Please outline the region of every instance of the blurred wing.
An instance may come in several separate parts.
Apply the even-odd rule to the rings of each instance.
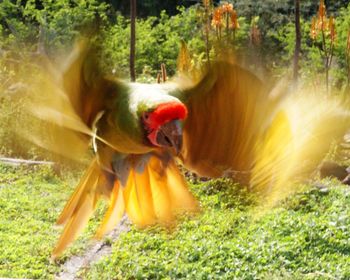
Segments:
[[[82,41],[77,44],[64,64],[62,73],[61,82],[64,91],[69,100],[74,111],[84,123],[91,127],[92,124],[98,112],[109,107],[111,100],[118,97],[118,92],[120,85],[118,81],[105,78],[98,61],[98,50],[94,47],[88,44],[84,41]]]
[[[22,135],[38,145],[49,150],[72,159],[80,161],[88,149],[90,138],[95,135],[92,129],[93,123],[99,112],[105,110],[111,103],[112,99],[117,99],[120,88],[117,81],[112,81],[104,78],[97,61],[96,51],[84,43],[76,44],[75,48],[64,64],[63,69],[60,71],[58,66],[53,64],[48,60],[43,58],[40,67],[35,69],[36,73],[35,77],[27,81],[30,90],[28,91],[29,101],[28,108],[31,114],[38,120],[37,123],[38,128],[34,128],[35,133],[33,133],[33,128],[23,127]]]
[[[255,162],[251,174],[251,185],[258,191],[265,195],[265,206],[274,205],[277,201],[287,196],[295,190],[295,182],[307,179],[317,168],[330,151],[331,147],[342,139],[350,126],[349,102],[344,99],[336,96],[328,96],[314,95],[309,92],[300,92],[290,96],[281,102],[279,109],[270,125],[262,136],[258,139],[255,149]]]
[[[262,194],[271,205],[296,189],[290,183],[306,178],[316,169],[328,152],[333,142],[340,139],[350,126],[348,104],[346,100],[333,96],[326,97],[308,92],[294,93],[288,96],[284,94],[276,96],[275,92],[267,93],[262,84],[254,75],[235,65],[224,63],[217,63],[208,72],[198,84],[184,92],[181,99],[186,103],[189,113],[184,125],[184,143],[181,155],[185,166],[203,176],[214,177],[227,175],[244,184],[249,184],[251,188]]]
[[[197,85],[185,92],[182,98],[188,108],[188,117],[184,125],[184,142],[182,156],[185,166],[203,176],[216,177],[221,176],[227,172],[245,172],[251,170],[254,154],[254,147],[257,138],[267,123],[271,114],[267,105],[269,101],[261,81],[251,73],[236,65],[222,62],[214,65]]]

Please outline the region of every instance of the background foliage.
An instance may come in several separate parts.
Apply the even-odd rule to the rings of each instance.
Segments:
[[[240,186],[221,180],[192,185],[192,189],[202,204],[203,214],[195,219],[185,219],[177,231],[169,235],[157,227],[143,232],[133,229],[125,234],[113,245],[113,254],[80,273],[86,279],[133,279],[156,278],[175,279],[201,277],[206,280],[213,275],[218,278],[271,279],[350,279],[349,261],[349,236],[350,190],[336,182],[325,181],[326,189],[310,188],[285,201],[259,220],[254,217],[254,199]],[[34,128],[36,123],[25,116],[22,101],[25,84],[20,77],[33,75],[31,63],[44,54],[57,61],[69,51],[79,34],[95,34],[94,40],[99,40],[103,48],[101,60],[107,74],[129,78],[129,35],[130,31],[129,0],[103,0],[1,0],[0,5],[0,155],[11,155],[23,157],[48,157],[41,151],[27,143],[15,141],[17,127],[23,125]],[[290,73],[295,41],[293,0],[230,0],[238,14],[239,29],[235,30],[234,39],[218,38],[212,25],[208,32],[208,43],[205,38],[206,28],[212,17],[206,18],[203,1],[187,0],[139,0],[136,39],[136,69],[139,82],[155,82],[161,63],[165,63],[169,76],[176,74],[176,61],[182,40],[187,44],[193,68],[207,64],[207,46],[210,59],[226,54],[222,50],[231,47],[237,62],[252,70],[263,79],[271,76],[276,79]],[[83,235],[58,263],[49,262],[49,253],[61,229],[51,227],[76,183],[77,174],[71,174],[62,180],[49,168],[16,168],[0,165],[0,277],[11,277],[52,279],[62,263],[72,255],[82,253],[99,222],[93,221]],[[348,0],[327,0],[328,15],[336,16],[336,39],[330,81],[334,93],[349,86],[349,56],[350,5]],[[319,42],[310,40],[311,17],[317,14],[319,1],[315,0],[301,0],[302,28],[301,76],[304,83],[321,90],[324,86],[324,64]],[[221,3],[215,0],[209,12]]]
[[[78,34],[92,32],[97,29],[103,30],[103,37],[107,70],[120,73],[126,77],[128,73],[129,35],[129,18],[128,1],[74,0],[62,0],[54,1],[48,0],[34,1],[5,0],[0,3],[0,52],[3,58],[11,52],[21,53],[28,52],[45,52],[55,58],[61,53],[65,53],[71,46]],[[138,75],[149,74],[154,75],[160,67],[160,63],[165,63],[170,74],[174,74],[176,70],[176,60],[181,40],[185,41],[194,57],[199,57],[205,50],[202,1],[149,1],[138,1],[137,42],[136,69]],[[294,1],[290,0],[277,1],[273,0],[259,1],[247,0],[230,1],[236,9],[241,27],[237,32],[241,35],[232,42],[238,54],[243,50],[244,58],[240,56],[241,60],[248,64],[258,59],[268,73],[278,68],[288,68],[293,48],[293,38]],[[347,0],[332,1],[325,1],[328,10],[328,14],[336,16],[337,32],[336,59],[335,63],[340,70],[344,69],[346,38],[349,28],[349,9]],[[314,0],[308,0],[301,3],[303,37],[303,59],[305,66],[305,74],[308,74],[309,61],[313,60],[310,65],[318,64],[319,57],[314,53],[312,43],[308,33],[311,17],[316,15],[319,3]],[[260,45],[252,47],[250,37],[251,23],[255,18],[261,37]],[[214,46],[216,42],[213,30],[211,30],[210,45]],[[214,1],[213,5],[217,6],[220,1]],[[253,53],[253,60],[248,58]]]

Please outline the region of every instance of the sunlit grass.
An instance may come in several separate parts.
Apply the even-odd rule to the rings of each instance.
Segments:
[[[54,226],[57,218],[65,203],[75,186],[76,182],[75,178],[71,176],[67,177],[63,180],[56,176],[50,167],[13,167],[0,165],[0,277],[23,278],[35,278],[48,279],[53,278],[54,274],[59,271],[59,267],[70,255],[82,253],[88,244],[93,231],[95,230],[96,223],[91,223],[83,236],[65,254],[57,263],[50,261],[51,252],[62,228]]]
[[[207,192],[209,183],[193,187],[203,204],[203,214],[194,219],[186,219],[175,232],[169,234],[159,229],[144,231],[133,230],[122,235],[113,248],[113,253],[87,270],[85,276],[90,279],[285,279],[348,279],[350,275],[350,241],[350,189],[335,182],[326,182],[329,186],[329,192],[313,188],[305,192],[295,195],[256,220],[253,210],[253,203],[249,202],[249,196],[241,192],[238,197],[236,192],[225,191],[225,184],[215,183],[221,187],[220,191]]]
[[[112,254],[78,273],[81,277],[91,279],[222,279],[332,279],[348,279],[350,275],[350,188],[329,180],[322,182],[329,187],[325,190],[305,186],[305,191],[294,195],[257,219],[255,198],[243,188],[226,180],[217,180],[191,186],[200,201],[203,213],[191,218],[183,218],[177,229],[171,233],[159,228],[140,230],[133,228],[130,232],[122,234],[118,240],[113,243]],[[50,262],[50,253],[62,229],[54,226],[55,221],[74,187],[79,174],[66,173],[64,179],[60,178],[49,167],[11,167],[0,165],[0,277],[52,279],[59,272],[64,261],[74,254],[82,254],[90,243],[90,239],[97,225],[97,213],[82,237],[64,255],[57,263]]]

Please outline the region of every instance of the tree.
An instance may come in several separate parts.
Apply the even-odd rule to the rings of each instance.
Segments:
[[[136,79],[135,68],[135,54],[136,34],[136,0],[130,0],[130,10],[131,20],[130,39],[130,77],[132,82],[134,82]]]
[[[296,85],[298,81],[299,64],[299,60],[301,47],[301,37],[300,18],[300,0],[295,0],[295,27],[296,37],[295,46],[294,57],[293,74],[293,78]]]

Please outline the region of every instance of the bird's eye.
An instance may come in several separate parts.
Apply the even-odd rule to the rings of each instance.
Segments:
[[[144,119],[146,119],[146,121],[149,117],[149,113],[144,113]]]

